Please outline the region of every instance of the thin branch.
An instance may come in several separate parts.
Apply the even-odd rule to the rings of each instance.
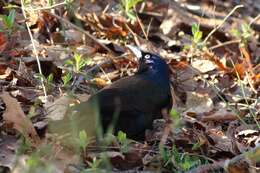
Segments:
[[[154,18],[151,18],[151,19],[147,28],[147,38],[149,38],[150,28]]]
[[[69,25],[75,29],[76,29],[86,35],[91,39],[96,42],[102,47],[112,54],[114,55],[114,52],[105,45],[98,40],[97,38],[92,35],[87,31],[79,27],[67,20],[55,14],[51,13],[48,13],[51,15],[64,22]]]
[[[260,18],[260,14],[259,14],[250,22],[249,26],[251,26],[254,22]]]
[[[146,39],[147,40],[148,40],[148,36],[146,32],[145,31],[144,26],[142,22],[137,14],[136,9],[135,11],[137,20],[139,24],[144,35]]]
[[[240,43],[240,40],[229,40],[231,41],[224,42],[213,46],[209,48],[209,50],[213,50],[221,47],[226,46],[231,44]]]
[[[41,68],[40,60],[39,59],[38,52],[35,45],[33,36],[32,35],[28,22],[27,21],[25,22],[27,30],[29,34],[32,44],[33,48],[33,52],[35,55],[39,71],[40,75],[43,76]],[[46,99],[47,97],[46,87],[45,87],[43,78],[41,76],[41,83],[45,97]],[[21,0],[22,10],[24,18],[27,19],[27,18],[24,6],[24,2],[25,1]]]
[[[45,10],[49,10],[55,8],[59,6],[62,6],[66,4],[66,2],[60,2],[62,3],[58,3],[51,6],[45,7],[35,8],[29,7],[31,8],[24,7],[24,10],[27,11],[36,11]]]
[[[221,27],[232,14],[239,8],[241,8],[245,6],[243,5],[238,5],[234,7],[230,12],[223,20],[219,25],[210,32],[204,40],[203,42],[205,45],[207,41],[214,33],[215,32]]]

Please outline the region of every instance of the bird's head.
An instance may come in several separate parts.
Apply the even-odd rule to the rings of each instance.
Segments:
[[[154,54],[142,51],[136,47],[135,47],[131,45],[127,45],[127,46],[133,53],[136,57],[139,63],[139,65],[137,73],[146,73],[153,74],[155,73],[163,75],[168,78],[169,76],[169,71],[168,66],[164,60],[159,56]]]

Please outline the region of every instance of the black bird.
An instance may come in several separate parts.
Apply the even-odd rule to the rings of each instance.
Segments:
[[[169,70],[167,64],[160,56],[141,51],[137,48],[132,46],[127,47],[134,53],[138,60],[139,64],[137,72],[132,76],[126,77],[118,80],[98,92],[92,96],[85,102],[83,102],[73,107],[69,113],[73,113],[74,126],[80,129],[85,126],[87,129],[87,133],[95,133],[98,129],[97,124],[100,122],[105,132],[112,124],[115,133],[120,130],[126,133],[129,138],[137,140],[143,140],[144,138],[145,130],[151,128],[154,119],[162,118],[161,110],[165,108],[169,110],[172,104],[172,100],[170,90]],[[92,117],[94,116],[99,117],[98,119]]]

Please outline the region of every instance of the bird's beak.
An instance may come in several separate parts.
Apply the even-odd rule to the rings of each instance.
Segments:
[[[134,46],[130,45],[126,45],[126,47],[130,49],[131,51],[136,57],[138,61],[142,58],[142,51],[138,48]]]

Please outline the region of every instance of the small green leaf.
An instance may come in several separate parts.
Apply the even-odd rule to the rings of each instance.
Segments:
[[[13,26],[15,18],[16,12],[14,9],[12,9],[9,14],[8,17],[8,21],[10,22],[10,26]]]
[[[120,143],[124,143],[126,141],[127,137],[126,138],[126,133],[125,133],[121,131],[119,131],[117,135],[117,138]]]
[[[170,112],[170,116],[174,121],[175,119],[175,121],[180,119],[180,115],[177,111],[176,109],[172,109]]]
[[[203,33],[201,31],[197,31],[194,36],[194,41],[195,43],[199,43],[201,40]]]
[[[87,133],[83,130],[79,132],[79,144],[82,149],[83,147],[83,151],[85,148],[88,144],[88,140]]]
[[[73,65],[74,64],[72,60],[66,60],[65,63],[67,65]]]
[[[68,85],[69,81],[72,79],[72,75],[69,71],[67,74],[66,72],[66,75],[62,77],[62,79],[64,86]]]
[[[243,23],[241,26],[242,32],[250,32],[251,30],[250,26],[246,23]]]
[[[133,8],[134,8],[134,6],[140,2],[144,1],[142,0],[121,0],[120,5],[123,12],[128,18],[132,20],[136,20],[136,19]]]
[[[86,141],[87,139],[87,135],[85,131],[83,130],[84,131],[80,131],[79,134],[79,139],[82,141]]]
[[[177,162],[180,162],[181,160],[181,155],[178,151],[175,145],[173,145],[172,148],[172,152],[174,157]]]
[[[239,38],[241,37],[241,32],[237,29],[231,29],[231,33],[234,37]]]
[[[129,11],[126,13],[128,17],[132,20],[135,20],[136,19],[136,15],[135,17],[134,12],[130,11]]]
[[[54,4],[53,0],[48,0],[48,5],[51,6]]]
[[[54,78],[53,74],[50,74],[47,78],[48,83],[52,83],[53,82],[53,78]]]
[[[241,27],[242,29],[242,36],[244,39],[248,39],[251,35],[251,29],[249,25],[245,23],[244,24],[243,23]]]
[[[199,30],[199,25],[197,24],[192,24],[192,35],[194,36]]]
[[[81,55],[76,53],[74,56],[74,58],[77,64],[78,63],[81,61]]]
[[[142,0],[128,0],[128,9],[132,9],[134,6],[140,2],[144,1]]]
[[[7,22],[8,18],[6,15],[5,15],[0,15],[0,17],[1,17],[3,22],[5,26],[6,28],[8,24]]]
[[[201,146],[200,142],[198,142],[194,144],[193,143],[192,150],[196,150]]]
[[[83,66],[84,67],[86,65],[86,61],[84,59],[83,60],[81,55],[76,53],[75,55],[74,55],[76,72],[79,72]]]

